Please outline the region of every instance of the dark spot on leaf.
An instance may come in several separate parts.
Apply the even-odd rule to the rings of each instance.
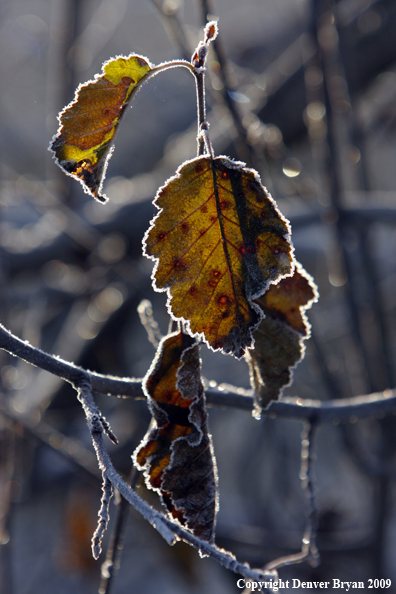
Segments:
[[[205,204],[200,207],[200,211],[203,213],[206,213],[207,211],[208,210],[206,205]]]
[[[138,63],[141,67],[147,66],[148,65],[146,61],[143,59],[137,56],[136,59]]]
[[[217,216],[213,215],[210,217],[210,221],[213,223],[217,220]]]
[[[181,225],[181,228],[183,232],[187,232],[189,230],[190,226],[188,222],[184,221]]]
[[[243,247],[242,245],[241,251],[242,255],[252,254],[256,253],[256,247],[253,245],[244,245]]]
[[[168,392],[164,393],[163,398],[165,402],[173,402],[174,398],[175,398],[174,393],[175,392],[170,391],[166,391]],[[167,425],[163,426],[166,427],[166,426]]]
[[[217,285],[216,281],[215,281],[212,279],[208,281],[208,284],[212,287],[216,287]]]
[[[220,210],[224,210],[230,207],[231,206],[230,202],[224,200],[219,203]]]
[[[228,305],[229,301],[229,299],[227,295],[222,295],[218,298],[218,302],[222,305]]]
[[[122,77],[122,79],[121,79],[124,85],[129,86],[135,83],[135,80],[129,77]]]
[[[196,286],[194,285],[192,286],[191,286],[188,292],[191,296],[196,296],[198,294],[198,290]]]
[[[158,233],[157,238],[159,241],[163,241],[167,237],[167,233],[163,232],[159,232],[161,233]]]
[[[227,173],[224,171],[221,172],[221,176],[223,179],[227,179],[228,177]]]
[[[262,189],[259,184],[258,184],[253,180],[249,180],[247,183],[249,190],[255,194],[255,198],[257,202],[262,202],[264,198],[262,191]]]
[[[173,268],[174,268],[181,271],[181,270],[185,270],[187,267],[186,263],[180,258],[175,258],[173,261]]]
[[[213,276],[215,277],[219,277],[221,273],[219,273],[221,272],[217,270],[213,270],[212,273]]]

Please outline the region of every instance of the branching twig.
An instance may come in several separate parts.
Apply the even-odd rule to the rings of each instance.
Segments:
[[[197,549],[201,555],[207,555],[227,568],[249,579],[259,581],[274,576],[259,570],[253,570],[248,566],[239,562],[232,554],[198,538],[153,509],[146,503],[123,481],[114,468],[104,445],[103,434],[105,433],[115,442],[115,437],[112,433],[108,424],[96,406],[92,396],[93,389],[110,394],[125,394],[136,397],[143,397],[140,381],[108,377],[86,371],[72,364],[50,355],[17,338],[0,325],[0,347],[32,364],[61,377],[73,385],[78,392],[78,397],[84,409],[101,471],[106,485],[111,484],[165,539],[169,544],[173,544],[179,539],[188,543]],[[340,401],[321,402],[288,397],[270,404],[266,413],[274,413],[280,416],[309,420],[313,423],[327,422],[342,418],[347,419],[352,416],[361,417],[388,412],[396,407],[396,392],[389,390],[382,393]],[[206,395],[212,404],[232,406],[252,411],[253,400],[251,396],[230,392],[209,390]],[[308,555],[304,551],[296,556],[289,557],[287,563],[297,563],[306,559]],[[313,541],[313,522],[310,527],[309,546]],[[313,498],[312,482],[309,482],[310,497]],[[312,461],[312,449],[309,449],[308,461]],[[312,435],[307,444],[312,448]],[[315,513],[311,498],[312,518]],[[94,550],[99,553],[99,543],[95,543],[98,547]],[[310,547],[309,554],[313,553]],[[312,475],[307,471],[308,476]]]
[[[198,538],[188,531],[168,519],[145,502],[132,490],[116,471],[106,450],[103,439],[103,418],[95,404],[92,395],[90,381],[85,377],[76,387],[78,391],[78,397],[84,410],[99,464],[106,484],[111,483],[120,493],[161,535],[171,545],[180,540],[188,543],[198,550],[201,556],[209,556],[217,562],[229,569],[246,577],[258,581],[275,577],[275,573],[259,570],[253,570],[248,565],[241,563],[230,553]]]
[[[260,581],[266,576],[261,570],[253,570],[248,566],[239,562],[231,553],[225,551],[198,538],[180,526],[172,522],[153,509],[138,496],[123,480],[116,471],[106,450],[103,439],[103,433],[113,436],[107,423],[95,404],[92,395],[91,377],[99,379],[99,383],[107,378],[92,374],[78,367],[49,355],[14,336],[0,325],[0,347],[32,364],[61,377],[73,385],[78,392],[78,397],[83,407],[101,471],[102,471],[104,480],[111,483],[120,493],[163,537],[169,544],[173,544],[179,539],[188,543],[198,550],[200,554],[209,556],[227,568],[248,578]],[[120,385],[119,380],[116,380],[116,386]]]

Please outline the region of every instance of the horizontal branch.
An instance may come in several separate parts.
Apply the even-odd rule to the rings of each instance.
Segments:
[[[288,396],[281,397],[279,401],[272,401],[263,414],[283,418],[320,423],[335,423],[391,413],[396,411],[396,390],[386,390],[382,392],[345,399],[337,399],[328,401],[314,400]],[[75,386],[88,379],[94,391],[114,396],[138,399],[145,398],[140,379],[109,376],[88,371],[52,355],[46,353],[19,339],[0,325],[0,348],[36,366],[62,378]],[[253,407],[253,397],[251,391],[220,385],[218,389],[209,389],[205,392],[208,405],[252,411]]]
[[[317,423],[336,423],[354,420],[396,412],[396,390],[387,390],[383,392],[343,399],[338,399],[323,401],[291,396],[283,396],[277,401],[272,401],[266,410],[262,411],[263,415],[273,416]],[[237,408],[251,411],[253,407],[253,397],[235,392],[226,390],[222,391],[219,385],[220,390],[206,390],[206,400],[211,406]]]

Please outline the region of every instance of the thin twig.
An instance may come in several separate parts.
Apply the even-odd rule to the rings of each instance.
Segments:
[[[205,83],[206,62],[210,43],[215,40],[218,34],[218,27],[215,21],[207,22],[204,32],[205,36],[204,41],[200,41],[191,59],[191,62],[196,82],[197,110],[197,122],[198,130],[197,134],[198,148],[198,156],[205,154],[206,147],[206,143],[202,133],[204,130],[208,131],[208,125],[206,121]],[[207,135],[207,142],[210,143]],[[213,152],[209,149],[209,153]]]
[[[118,571],[120,564],[120,559],[123,547],[123,543],[126,524],[130,507],[125,498],[118,496],[117,511],[112,537],[107,550],[106,559],[103,563],[101,569],[101,581],[98,594],[111,594],[112,588],[114,583],[114,579]],[[131,471],[128,482],[132,489],[135,489],[141,473],[133,465]]]
[[[152,0],[153,4],[155,5],[164,21],[166,28],[168,31],[168,35],[179,48],[183,58],[187,60],[191,54],[185,30],[180,18],[180,10],[176,3],[167,3],[163,0]]]
[[[95,560],[99,559],[102,549],[102,541],[110,519],[109,508],[111,499],[113,495],[113,489],[112,484],[109,479],[104,476],[103,480],[101,504],[98,515],[99,517],[98,524],[92,538],[92,554]]]
[[[159,343],[163,337],[160,331],[158,324],[154,318],[153,313],[152,305],[150,301],[144,298],[140,303],[137,309],[140,319],[141,323],[147,332],[148,338],[151,344],[156,348],[158,347]]]
[[[302,435],[301,460],[301,466],[300,477],[302,481],[302,486],[306,491],[309,502],[309,508],[307,520],[303,538],[301,552],[296,554],[285,556],[268,563],[264,568],[268,570],[277,570],[282,567],[307,561],[313,566],[317,566],[319,562],[319,554],[316,545],[317,513],[315,498],[315,492],[313,474],[314,448],[314,438],[316,430],[316,425],[307,422]]]

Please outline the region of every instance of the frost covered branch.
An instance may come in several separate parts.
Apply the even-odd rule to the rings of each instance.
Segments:
[[[385,390],[385,391],[341,400],[337,399],[326,401],[314,400],[288,396],[284,396],[278,401],[272,401],[267,409],[262,413],[269,415],[274,414],[278,417],[319,423],[334,423],[390,413],[396,410],[396,390]],[[141,399],[145,398],[141,385],[141,380],[134,378],[123,378],[104,375],[85,370],[73,364],[46,353],[21,340],[0,325],[0,348],[36,366],[62,378],[74,386],[84,379],[89,381],[93,391],[115,396],[136,398]],[[242,409],[242,410],[253,411],[253,398],[250,391],[226,385],[220,385],[218,389],[207,389],[205,393],[207,404],[213,406]]]
[[[104,443],[103,434],[107,435],[111,441],[117,442],[107,422],[101,414],[94,401],[92,394],[93,386],[106,385],[106,378],[98,376],[48,354],[22,341],[0,326],[0,348],[37,366],[61,377],[73,385],[78,393],[78,398],[82,405],[91,435],[99,466],[102,472],[104,489],[99,516],[99,524],[94,536],[93,543],[94,556],[98,557],[100,553],[100,543],[108,521],[108,508],[111,490],[116,489],[161,535],[171,545],[181,539],[194,547],[204,556],[209,556],[228,569],[240,574],[246,578],[258,581],[276,577],[276,572],[270,572],[252,569],[246,564],[240,562],[230,553],[196,537],[192,533],[171,521],[140,498],[119,475],[113,465]],[[122,380],[115,379],[114,383],[110,379],[110,385],[119,387]],[[141,382],[135,382],[140,387]],[[95,384],[95,378],[99,381]]]

